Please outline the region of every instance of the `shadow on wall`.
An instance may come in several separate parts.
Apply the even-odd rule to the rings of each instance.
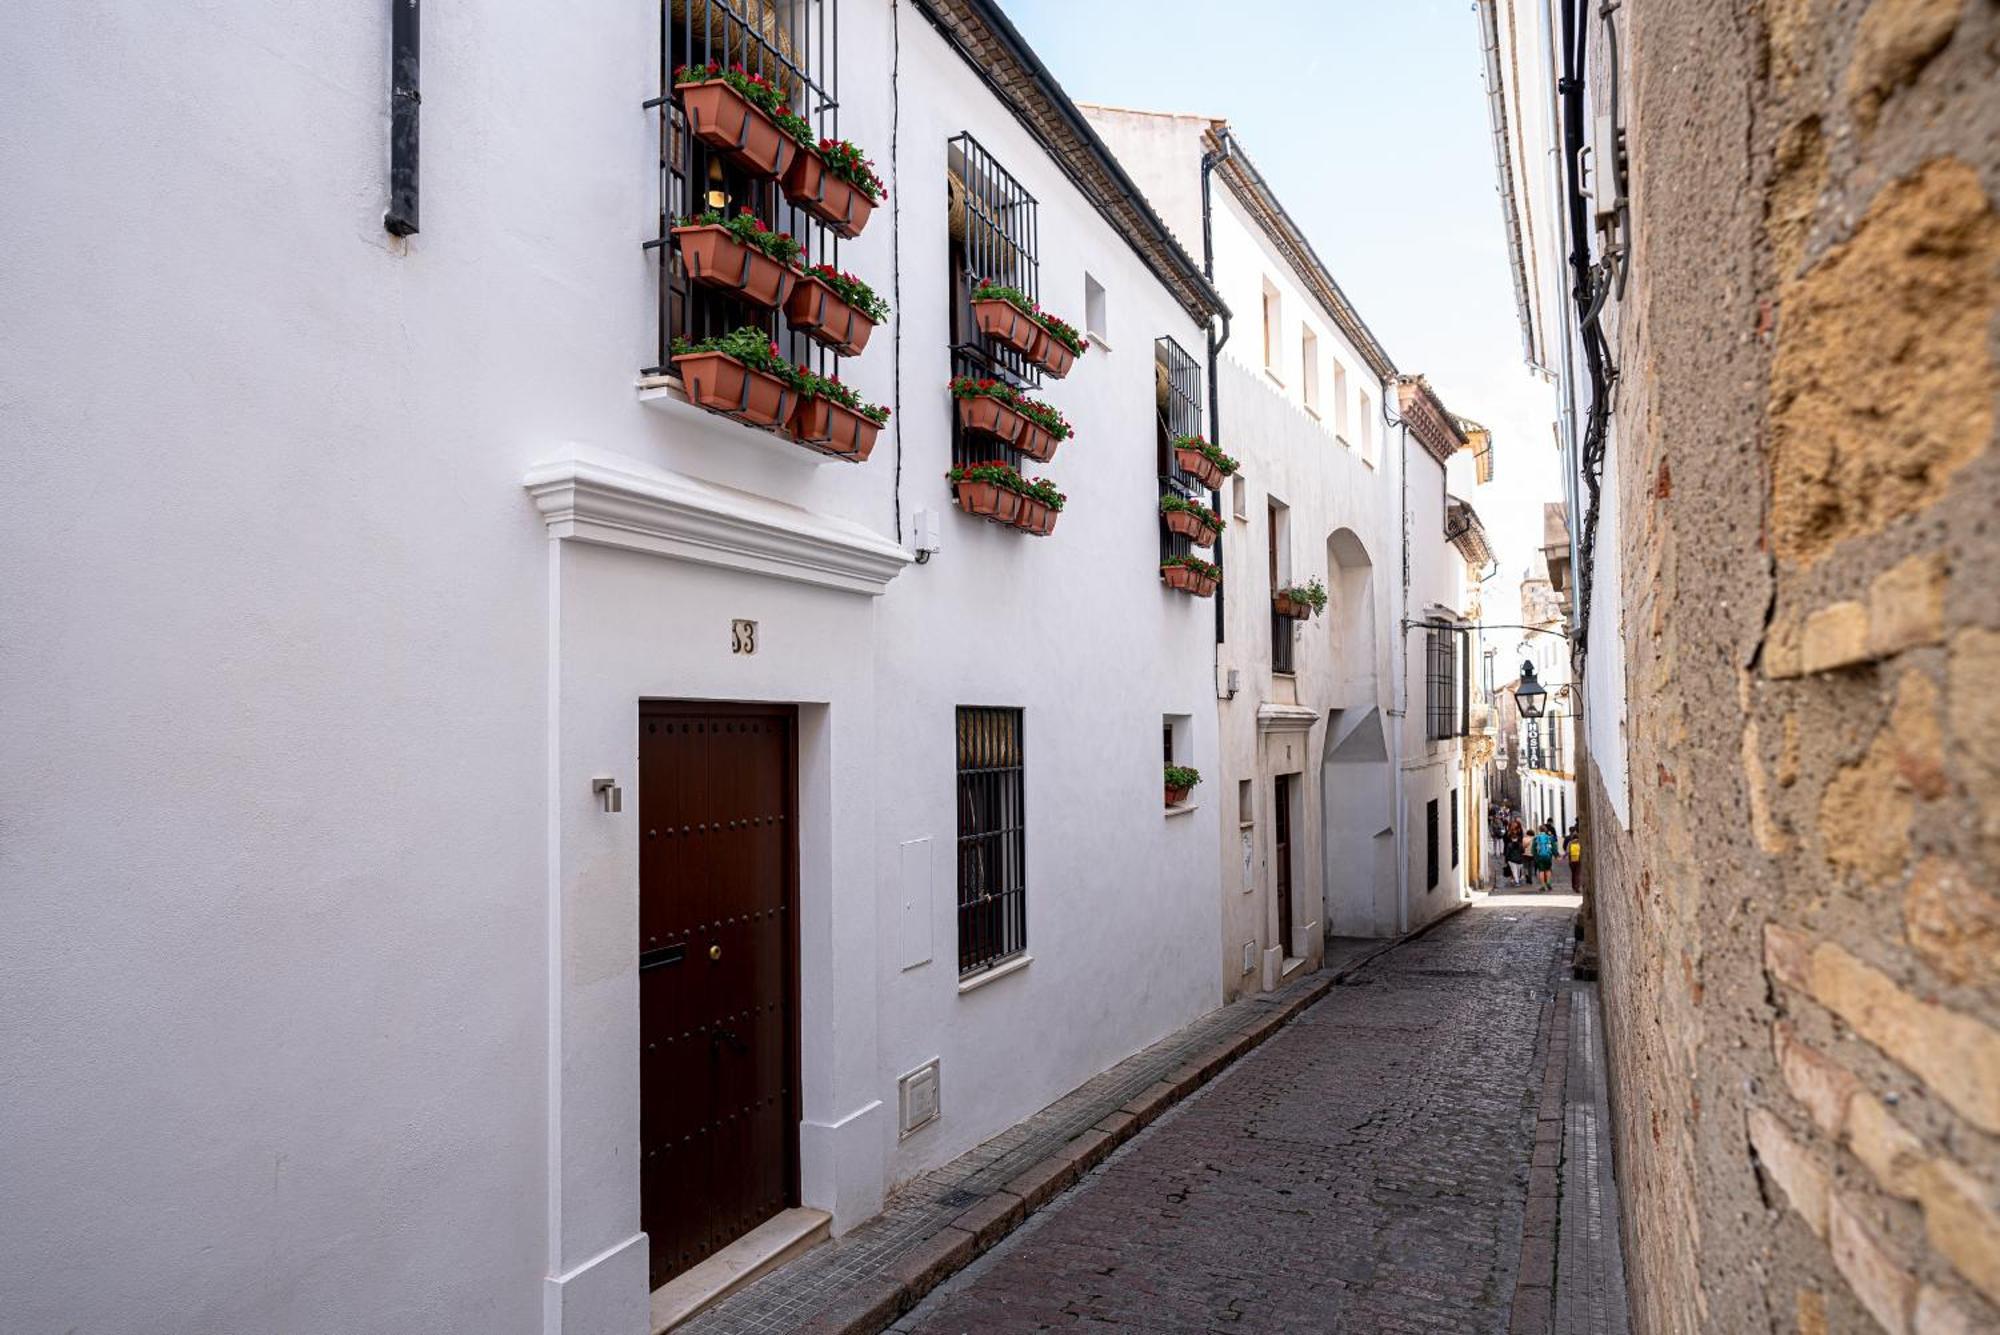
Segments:
[[[1371,704],[1364,708],[1330,711],[1326,734],[1328,741],[1322,764],[1322,783],[1327,933],[1332,936],[1387,937],[1398,933],[1396,860],[1393,826],[1393,785],[1383,713]]]
[[[1338,529],[1327,539],[1328,605],[1325,623],[1331,638],[1335,707],[1352,712],[1376,704],[1377,662],[1374,568],[1364,544],[1350,528]]]

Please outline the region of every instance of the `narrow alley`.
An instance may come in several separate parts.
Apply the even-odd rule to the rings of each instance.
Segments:
[[[1568,895],[1487,898],[1417,939],[1368,962],[1273,1039],[1229,1069],[892,1328],[914,1334],[1082,1328],[1142,1331],[1507,1331],[1514,1316],[1545,1321],[1551,1255],[1546,1240],[1523,1245],[1524,1230],[1545,1240],[1555,1201],[1534,1194],[1533,1165],[1558,1159],[1536,1131],[1549,1024],[1559,992],[1568,992],[1574,1033],[1590,990],[1559,972],[1577,901]],[[1614,1227],[1592,1228],[1609,1201],[1593,1171],[1604,1151],[1589,1121],[1589,1084],[1578,1079],[1570,1071],[1571,1139],[1560,1162],[1567,1248],[1554,1296],[1558,1331],[1624,1330]]]

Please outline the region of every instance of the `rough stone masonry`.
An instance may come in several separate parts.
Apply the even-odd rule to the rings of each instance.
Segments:
[[[1594,768],[1585,775],[1636,1328],[1651,1331],[2000,1331],[2000,459],[1994,450],[2000,243],[2000,5],[1990,0],[1670,0],[1624,6],[1625,98],[1633,181],[1631,289],[1619,338],[1618,428],[1632,827],[1619,830]]]

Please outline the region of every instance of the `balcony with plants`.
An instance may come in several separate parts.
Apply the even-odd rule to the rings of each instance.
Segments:
[[[662,1],[663,71],[661,94],[645,103],[659,121],[660,236],[646,244],[659,264],[658,359],[640,378],[641,401],[670,410],[680,400],[761,430],[826,459],[865,462],[890,413],[842,382],[841,359],[861,356],[890,308],[865,279],[840,265],[840,241],[860,235],[888,193],[866,152],[839,133],[838,26],[795,23],[777,10]]]

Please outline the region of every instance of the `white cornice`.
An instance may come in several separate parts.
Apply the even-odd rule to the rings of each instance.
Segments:
[[[875,596],[914,558],[897,544],[859,524],[624,459],[581,454],[538,464],[523,479],[552,537],[613,547]]]
[[[1267,703],[1259,704],[1257,711],[1257,725],[1260,731],[1269,733],[1306,732],[1319,722],[1319,712],[1308,706]]]

